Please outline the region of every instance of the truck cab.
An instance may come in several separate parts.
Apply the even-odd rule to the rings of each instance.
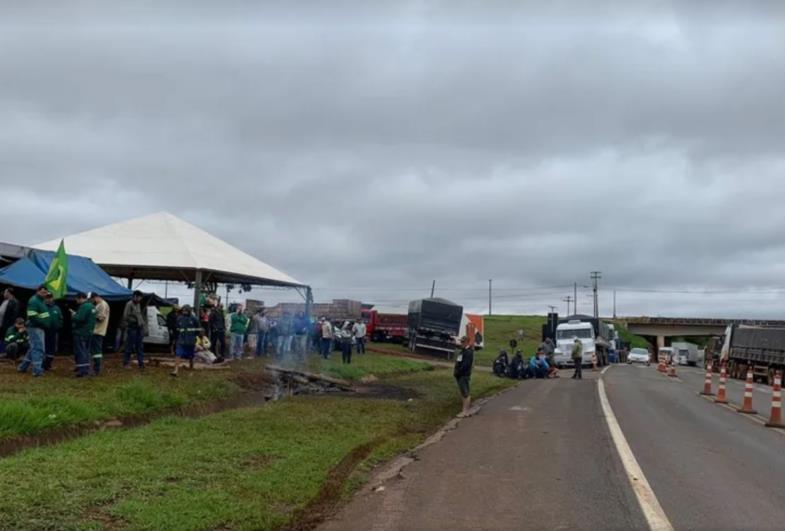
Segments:
[[[558,324],[556,331],[556,348],[554,354],[554,359],[558,367],[573,366],[572,351],[575,339],[579,339],[583,345],[582,358],[582,365],[592,365],[592,357],[596,352],[596,339],[593,326],[590,322],[574,321]]]

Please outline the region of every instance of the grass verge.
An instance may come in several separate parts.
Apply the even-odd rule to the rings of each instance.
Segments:
[[[459,406],[454,382],[448,370],[437,370],[392,377],[384,382],[418,391],[420,398],[408,401],[377,400],[330,397],[301,397],[250,409],[235,410],[196,419],[168,417],[138,428],[97,433],[50,448],[32,449],[0,461],[0,529],[94,529],[113,528],[150,529],[274,529],[288,524],[292,517],[323,494],[332,470],[357,448],[366,445],[368,453],[347,489],[355,488],[372,465],[418,443],[457,411]],[[474,395],[478,397],[495,392],[511,384],[482,373],[473,377]]]

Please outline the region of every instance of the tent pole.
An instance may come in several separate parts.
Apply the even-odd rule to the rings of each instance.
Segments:
[[[202,284],[202,271],[197,269],[195,273],[194,290],[194,302],[193,306],[194,310],[194,314],[198,318],[200,314],[200,300]]]

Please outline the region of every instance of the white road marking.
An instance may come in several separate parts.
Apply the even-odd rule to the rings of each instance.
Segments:
[[[611,365],[608,365],[601,371],[601,375],[604,375],[611,367]]]
[[[598,389],[601,406],[610,432],[618,453],[626,472],[632,488],[651,530],[662,531],[673,531],[673,527],[663,510],[636,459],[620,427],[611,407],[606,394],[603,379],[598,379]]]

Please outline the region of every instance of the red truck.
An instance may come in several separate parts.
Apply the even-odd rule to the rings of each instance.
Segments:
[[[408,333],[408,314],[404,314],[381,312],[375,309],[363,309],[362,315],[367,324],[367,333],[373,342],[402,342],[406,340]]]

